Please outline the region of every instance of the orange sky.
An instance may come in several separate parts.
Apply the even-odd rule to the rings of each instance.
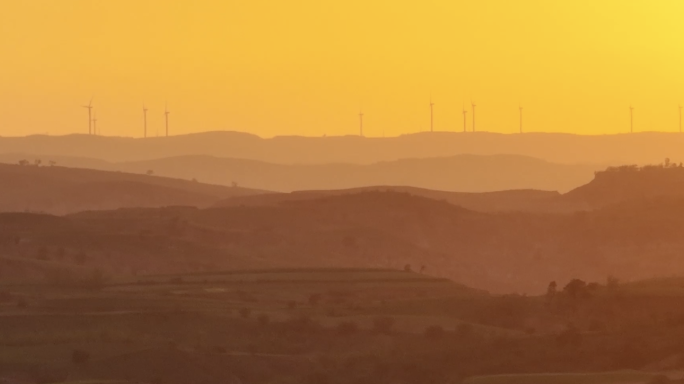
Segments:
[[[512,133],[518,131],[518,102],[524,106],[525,130],[595,134],[629,131],[629,103],[635,106],[635,130],[677,131],[679,102],[684,103],[684,1],[678,0],[469,0],[376,1],[366,0],[3,0],[0,4],[0,135],[87,133],[87,112],[81,107],[93,94],[100,127],[104,135],[142,136],[142,103],[149,105],[149,134],[162,133],[164,101],[170,103],[172,134],[224,129],[250,132],[266,137],[278,135],[341,135],[358,133],[358,106],[364,109],[366,133],[370,136],[395,135],[429,129],[429,97],[435,101],[435,130],[462,130],[461,103],[477,102],[477,130]]]

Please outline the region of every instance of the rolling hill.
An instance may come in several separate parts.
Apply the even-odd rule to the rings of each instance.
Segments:
[[[189,180],[196,179],[210,184],[231,185],[235,183],[252,188],[284,192],[304,190],[331,190],[367,187],[381,185],[406,186],[427,189],[462,192],[488,192],[517,189],[532,189],[565,192],[590,181],[594,172],[605,167],[596,165],[571,165],[557,164],[529,157],[514,155],[460,155],[440,158],[406,159],[362,165],[354,164],[325,164],[295,165],[274,164],[259,161],[208,156],[183,156],[142,161],[113,163],[95,159],[55,156],[41,156],[22,154],[2,154],[0,162],[16,164],[19,160],[40,158],[44,162],[54,161],[62,166],[118,171],[140,174],[152,169],[156,175]]]
[[[641,133],[589,136],[554,133],[499,134],[486,132],[470,133],[441,132],[409,134],[397,137],[379,138],[367,138],[355,136],[333,137],[285,137],[263,138],[250,134],[234,132],[207,132],[170,137],[130,138],[80,135],[58,136],[0,137],[0,153],[25,153],[40,156],[67,156],[93,158],[116,162],[150,160],[170,157],[203,155],[254,160],[280,164],[321,164],[336,163],[365,164],[411,158],[449,157],[460,154],[489,155],[506,154],[528,156],[552,162],[570,164],[582,163],[597,164],[646,164],[658,162],[667,157],[677,162],[684,161],[680,150],[684,145],[684,135],[673,133],[645,132]]]
[[[250,189],[204,184],[187,180],[181,180],[147,175],[47,166],[0,164],[0,211],[26,211],[62,214],[88,210],[102,210],[126,207],[160,207],[172,205],[185,205],[201,207],[209,206],[217,201],[230,197],[257,194],[263,192]]]
[[[371,191],[277,204],[203,209],[183,207],[114,210],[85,212],[62,217],[59,222],[47,220],[41,216],[14,213],[0,215],[0,253],[9,258],[82,265],[102,269],[116,275],[126,274],[171,273],[260,268],[382,268],[403,269],[406,265],[434,276],[450,278],[476,288],[499,292],[542,292],[551,280],[568,281],[574,277],[598,282],[611,275],[627,280],[684,273],[684,265],[678,256],[684,249],[684,243],[678,229],[684,225],[684,198],[629,201],[599,209],[571,214],[505,213],[484,213],[471,211],[445,202],[404,193]]]

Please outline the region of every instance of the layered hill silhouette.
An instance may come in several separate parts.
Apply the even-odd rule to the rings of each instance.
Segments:
[[[399,192],[366,191],[269,205],[245,205],[205,209],[186,207],[124,209],[111,211],[93,211],[58,217],[16,213],[0,215],[1,240],[0,251],[7,258],[100,268],[113,274],[175,273],[257,268],[285,268],[340,267],[404,269],[407,265],[431,275],[450,278],[473,287],[498,292],[542,292],[550,281],[568,281],[574,278],[600,282],[610,275],[626,280],[684,274],[684,264],[678,256],[684,251],[684,239],[679,231],[684,225],[684,197],[670,195],[628,200],[600,208],[568,214],[545,214],[518,212],[493,213],[475,212],[446,202]]]
[[[515,211],[538,212],[572,212],[585,209],[588,205],[579,199],[570,201],[562,199],[562,195],[558,192],[534,190],[514,190],[478,193],[449,192],[409,187],[385,186],[368,187],[339,190],[324,190],[298,191],[290,193],[266,193],[258,195],[231,197],[215,203],[213,207],[259,206],[259,205],[274,206],[287,203],[354,194],[365,192],[399,192],[445,202],[471,210],[481,212],[496,212]]]
[[[89,210],[102,210],[126,207],[160,207],[174,205],[205,207],[225,198],[263,193],[252,189],[204,184],[197,182],[146,175],[48,166],[0,164],[0,211],[27,211],[63,214]]]
[[[23,159],[40,159],[45,162],[52,161],[64,166],[141,173],[151,170],[157,175],[188,180],[194,179],[213,184],[231,185],[236,184],[252,188],[283,192],[303,190],[331,190],[367,187],[380,185],[405,186],[436,190],[463,192],[487,192],[518,189],[531,189],[566,192],[591,180],[595,171],[606,167],[595,165],[573,165],[557,164],[529,157],[514,155],[460,155],[440,158],[406,159],[362,165],[350,164],[284,165],[251,160],[224,158],[209,156],[183,156],[143,161],[115,163],[95,159],[55,156],[42,156],[23,154],[2,154],[0,162],[15,163]]]
[[[54,136],[0,137],[0,153],[24,153],[42,156],[46,155],[84,157],[117,162],[149,160],[169,157],[203,155],[255,160],[281,164],[312,164],[345,163],[366,164],[410,158],[423,158],[446,157],[462,154],[489,155],[506,154],[528,156],[559,163],[636,164],[654,163],[668,157],[677,162],[684,160],[680,150],[684,145],[684,135],[677,133],[660,133],[654,132],[593,136],[552,133],[499,134],[486,132],[470,133],[441,132],[413,134],[387,138],[367,138],[355,136],[335,137],[278,137],[266,139],[250,134],[233,132],[208,132],[168,137],[158,137],[141,139],[82,135]]]

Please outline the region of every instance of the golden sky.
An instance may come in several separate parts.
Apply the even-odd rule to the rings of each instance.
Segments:
[[[149,132],[162,134],[164,103],[168,101],[172,134],[217,130],[238,130],[268,137],[278,135],[341,135],[358,133],[358,110],[363,107],[365,131],[370,136],[394,135],[429,130],[429,98],[435,102],[435,130],[463,130],[462,104],[475,100],[477,130],[510,133],[518,131],[518,103],[524,107],[525,130],[593,134],[629,132],[629,104],[634,104],[635,130],[678,131],[678,103],[684,104],[684,1],[678,0],[386,0],[1,0],[0,5],[0,135],[87,133],[87,111],[81,107],[93,94],[99,127],[104,135],[142,136],[142,104],[149,106]]]

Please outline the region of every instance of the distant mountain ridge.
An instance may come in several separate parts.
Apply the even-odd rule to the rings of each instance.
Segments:
[[[353,164],[307,164],[293,165],[275,164],[252,160],[214,157],[205,155],[172,157],[145,161],[115,163],[95,159],[27,154],[0,154],[0,162],[15,163],[22,159],[41,158],[44,162],[55,161],[60,165],[72,167],[112,170],[134,173],[145,173],[151,169],[157,175],[189,180],[194,179],[204,182],[232,186],[234,182],[241,186],[272,191],[287,192],[303,190],[333,190],[370,187],[379,185],[404,186],[433,190],[463,192],[487,192],[524,189],[544,190],[565,192],[590,181],[595,171],[606,168],[601,165],[574,165],[556,164],[530,157],[515,155],[459,155],[437,158],[403,159],[365,165]]]
[[[264,193],[260,191],[243,188],[204,184],[187,180],[179,180],[155,176],[53,166],[17,165],[0,164],[0,212],[17,211],[46,212],[54,214],[64,214],[89,210],[107,210],[128,207],[160,207],[178,205],[201,207],[207,207],[219,200],[230,197]]]
[[[500,134],[486,132],[470,133],[442,132],[409,134],[397,137],[377,138],[353,136],[331,137],[308,137],[286,136],[265,139],[251,134],[224,131],[191,134],[167,137],[132,138],[79,135],[55,136],[0,137],[0,153],[29,153],[37,155],[48,155],[96,158],[114,162],[137,161],[188,155],[204,155],[255,160],[281,164],[316,164],[339,163],[364,164],[410,158],[423,158],[446,157],[462,154],[487,155],[506,154],[528,156],[558,163],[641,164],[654,163],[668,157],[677,162],[684,160],[681,150],[684,145],[684,135],[677,133],[645,132],[641,133],[589,136],[555,133]]]

